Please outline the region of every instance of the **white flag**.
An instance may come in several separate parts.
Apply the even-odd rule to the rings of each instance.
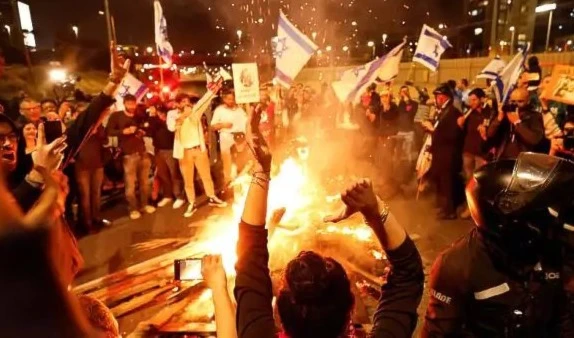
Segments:
[[[171,64],[172,60],[173,52],[174,54],[173,48],[168,39],[167,27],[167,23],[164,15],[162,7],[159,1],[155,0],[154,3],[155,32],[155,39],[157,51],[158,55],[160,55],[166,64]]]
[[[500,73],[496,78],[495,81],[494,91],[498,101],[502,104],[505,104],[510,94],[514,89],[520,77],[524,70],[524,64],[528,54],[529,44],[525,49],[516,54],[514,58],[508,64]]]
[[[417,44],[417,48],[414,55],[413,60],[435,72],[438,68],[440,59],[445,50],[452,47],[445,36],[443,36],[435,30],[427,25],[423,25],[421,34]]]
[[[386,55],[380,58],[374,60],[364,65],[345,71],[342,75],[339,81],[333,82],[332,87],[340,102],[344,102],[358,98],[361,93],[372,83],[378,78],[383,82],[387,82],[393,80],[398,75],[400,62],[403,52],[403,48],[406,42],[406,41],[397,46]]]
[[[280,12],[278,28],[278,35],[272,40],[273,48],[273,54],[276,60],[276,73],[275,78],[277,82],[287,88],[291,86],[295,78],[311,57],[318,48],[318,46],[293,25],[287,18],[283,12]]]
[[[506,66],[506,62],[498,57],[496,57],[488,63],[488,64],[480,73],[477,77],[479,79],[488,79],[495,80],[500,73],[505,67]]]

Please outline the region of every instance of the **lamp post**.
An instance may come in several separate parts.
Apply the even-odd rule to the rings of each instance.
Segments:
[[[376,52],[376,47],[374,42],[373,41],[369,41],[367,44],[367,46],[372,48],[372,57],[374,60]]]
[[[4,27],[8,33],[8,34],[11,38],[11,26],[7,25],[4,26]]]
[[[545,4],[537,6],[535,10],[536,13],[542,13],[549,12],[547,34],[546,38],[545,51],[546,52],[548,51],[550,40],[551,31],[553,16],[553,12],[557,7],[556,3],[547,3],[549,4]]]
[[[240,45],[242,37],[243,33],[242,30],[237,30],[237,32],[236,32],[238,39]]]
[[[510,54],[514,54],[514,50],[515,36],[515,27],[513,26],[512,25],[509,29],[511,33],[511,41],[510,50]]]
[[[343,51],[343,52],[347,53],[348,57],[350,56],[350,52],[348,51],[350,51],[349,47],[345,45],[345,47],[344,45],[342,49]]]
[[[74,33],[76,37],[77,40],[79,35],[79,30],[78,26],[74,26],[76,25],[72,26],[72,30]]]
[[[108,39],[108,44],[109,42],[110,44],[113,39],[112,26],[111,15],[109,5],[109,0],[104,0],[104,12],[106,20],[106,24]]]

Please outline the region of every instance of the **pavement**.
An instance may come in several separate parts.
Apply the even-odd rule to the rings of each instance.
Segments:
[[[187,219],[183,217],[185,206],[175,211],[170,206],[159,208],[155,214],[145,215],[140,219],[133,221],[128,218],[126,205],[120,201],[116,201],[103,213],[106,218],[115,220],[111,226],[96,234],[82,238],[79,242],[80,249],[85,259],[85,267],[76,280],[76,285],[104,276],[173,250],[192,240],[195,234],[204,226],[209,226],[209,217],[226,211],[205,205],[191,218]],[[398,197],[390,201],[392,212],[414,238],[422,257],[426,277],[433,262],[439,253],[472,228],[472,222],[461,220],[439,222],[435,220],[431,201],[427,198],[417,201],[409,197]],[[427,287],[419,310],[420,318],[423,319],[428,297]],[[123,323],[120,319],[120,326],[136,327],[136,322]]]

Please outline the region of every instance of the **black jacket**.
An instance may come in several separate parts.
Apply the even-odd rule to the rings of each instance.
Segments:
[[[517,269],[510,264],[503,263],[508,260],[491,249],[496,246],[475,229],[474,229],[437,258],[432,268],[429,282],[430,298],[425,319],[422,337],[518,337],[523,338],[572,337],[571,323],[567,316],[565,294],[560,276],[560,268],[541,257],[541,270],[537,271],[532,267]]]
[[[438,124],[432,134],[432,143],[431,147],[432,159],[432,164],[431,171],[434,176],[443,174],[447,171],[451,173],[459,172],[462,167],[462,157],[463,131],[457,123],[458,118],[463,114],[451,104],[443,109],[438,118]]]
[[[515,126],[510,123],[506,117],[501,122],[495,117],[491,123],[487,132],[489,140],[496,144],[497,150],[497,155],[502,159],[514,159],[522,152],[532,151],[536,152],[541,142],[544,138],[544,125],[542,116],[539,112],[529,110],[520,113],[520,118],[521,122]]]
[[[268,231],[263,227],[242,223],[239,227],[239,238],[237,246],[238,260],[236,266],[237,275],[234,292],[237,303],[237,333],[239,338],[268,338],[275,337],[277,333],[273,316],[272,301],[272,283],[269,273],[269,253],[267,247]],[[422,295],[423,281],[422,261],[414,243],[407,237],[406,241],[397,249],[386,254],[392,266],[386,283],[382,288],[382,295],[376,312],[374,316],[374,325],[370,336],[378,338],[394,338],[411,337],[417,322],[417,309]]]

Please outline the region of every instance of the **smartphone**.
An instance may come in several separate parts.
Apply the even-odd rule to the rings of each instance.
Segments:
[[[184,259],[179,259],[174,261],[174,279],[178,281],[195,281],[203,279],[201,272],[201,259],[197,258],[188,258]]]
[[[44,123],[44,128],[46,141],[48,144],[51,143],[63,135],[63,129],[61,121],[47,121],[45,122]]]

